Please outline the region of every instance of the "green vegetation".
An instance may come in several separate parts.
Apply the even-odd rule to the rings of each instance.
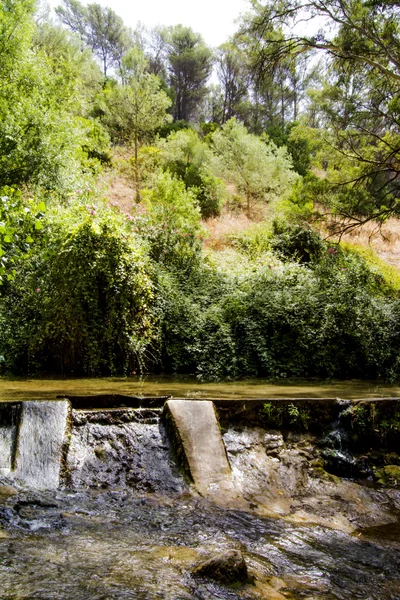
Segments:
[[[295,8],[286,0],[279,15],[273,6],[255,4],[236,35],[213,53],[198,33],[179,25],[150,32],[130,31],[111,9],[67,0],[57,10],[61,25],[45,17],[38,18],[34,0],[8,0],[0,5],[0,72],[3,84],[0,88],[0,367],[11,373],[118,374],[147,371],[193,373],[202,378],[253,376],[274,377],[351,377],[396,379],[400,378],[400,274],[370,251],[340,240],[341,235],[362,223],[376,218],[378,225],[398,212],[399,143],[397,77],[390,48],[398,46],[398,29],[391,4],[375,5],[350,1],[344,18],[343,3],[334,7],[331,18],[339,24],[334,39],[284,39],[282,24]],[[213,244],[206,245],[210,223],[242,219],[243,229],[231,228]],[[313,45],[328,52],[315,70],[305,58]],[[307,416],[289,408],[286,418],[307,428]],[[219,83],[206,87],[214,60]],[[315,12],[324,14],[324,4],[314,3]],[[324,239],[320,232],[337,232],[336,237]]]

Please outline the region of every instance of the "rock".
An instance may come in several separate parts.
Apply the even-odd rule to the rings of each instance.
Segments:
[[[374,476],[377,482],[382,485],[394,488],[400,488],[400,466],[396,465],[388,465],[375,471]]]
[[[15,495],[19,492],[16,489],[10,486],[6,485],[0,485],[0,499],[2,499],[10,497]]]
[[[231,584],[239,582],[246,582],[249,580],[246,563],[241,552],[237,550],[230,550],[214,556],[208,560],[197,565],[193,571],[193,575],[197,576],[206,577],[222,583]]]
[[[265,434],[263,442],[265,448],[267,453],[277,454],[284,446],[284,443],[282,434],[278,432],[272,431],[274,432],[269,432]]]

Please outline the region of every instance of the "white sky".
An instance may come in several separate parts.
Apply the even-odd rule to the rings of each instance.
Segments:
[[[111,8],[123,19],[126,26],[135,28],[138,21],[147,27],[151,28],[157,25],[175,25],[180,24],[191,27],[196,33],[200,33],[208,45],[215,47],[223,43],[237,30],[237,26],[234,22],[240,14],[248,11],[250,7],[249,0],[197,0],[196,2],[188,0],[142,0],[134,2],[131,0],[86,0],[80,0],[84,4],[95,2]],[[61,4],[61,0],[48,0],[52,7]]]

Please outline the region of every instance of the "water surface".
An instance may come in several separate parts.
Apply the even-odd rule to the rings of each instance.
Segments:
[[[147,377],[75,379],[71,378],[18,378],[0,378],[0,401],[44,399],[53,399],[61,395],[121,394],[128,395],[170,395],[177,397],[241,399],[246,398],[296,398],[337,397],[345,399],[390,397],[400,397],[400,384],[386,384],[378,382],[354,380],[345,381],[291,380],[282,380],[275,382],[263,379],[251,379],[206,383],[190,377],[147,376]]]

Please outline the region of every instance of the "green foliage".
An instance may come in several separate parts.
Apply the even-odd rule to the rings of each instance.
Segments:
[[[3,319],[0,343],[7,367],[15,372],[43,371],[91,375],[125,373],[143,368],[154,334],[154,317],[152,310],[154,288],[149,275],[151,271],[139,244],[130,243],[110,224],[108,219],[96,221],[89,217],[73,230],[54,232],[52,242],[45,252],[37,252],[21,267],[4,300],[1,312]]]
[[[292,122],[285,125],[281,125],[273,124],[269,126],[265,130],[270,140],[274,142],[278,146],[285,146],[292,160],[294,170],[300,175],[305,176],[308,172],[311,165],[311,149],[308,137],[302,134],[302,129],[296,122]]]
[[[326,246],[321,239],[320,235],[309,227],[297,225],[289,225],[276,219],[273,223],[273,236],[271,240],[271,247],[278,255],[287,260],[297,261],[301,263],[318,262],[326,248]]]
[[[143,53],[136,48],[132,48],[123,58],[121,68],[121,74],[124,84],[120,86],[110,82],[104,89],[102,100],[104,102],[103,109],[102,121],[108,128],[114,142],[135,145],[137,141],[141,141],[152,135],[154,131],[171,118],[165,113],[170,104],[169,98],[161,88],[160,80],[154,75],[147,72],[147,64]]]
[[[151,190],[143,190],[143,204],[135,206],[128,218],[131,228],[139,233],[148,243],[150,255],[157,262],[165,265],[183,275],[200,259],[201,248],[200,243],[201,236],[200,213],[195,194],[186,189],[183,182],[173,177],[168,172],[159,174],[154,186]]]
[[[68,191],[80,173],[85,157],[82,152],[82,147],[85,143],[85,130],[77,117],[78,112],[84,109],[86,92],[82,77],[88,73],[89,57],[83,52],[78,53],[75,41],[57,35],[53,28],[37,27],[32,16],[33,3],[20,1],[0,4],[0,37],[3,41],[0,50],[1,77],[3,84],[0,89],[0,186],[39,186],[49,189],[56,189],[61,193]]]
[[[225,176],[235,183],[240,191],[245,195],[247,203],[247,212],[249,217],[253,202],[257,200],[270,200],[281,196],[288,192],[298,177],[296,173],[292,170],[290,160],[284,148],[278,148],[272,143],[266,144],[258,137],[248,133],[245,127],[234,119],[231,119],[218,131],[211,136],[216,156],[215,161],[216,168]]]
[[[164,141],[160,143],[163,155],[164,168],[167,168],[170,172],[183,180],[187,188],[195,194],[201,211],[202,217],[206,219],[219,214],[225,195],[225,188],[221,180],[214,176],[209,165],[209,148],[199,137],[197,133],[191,129],[186,129],[172,134]]]
[[[376,280],[377,284],[385,295],[389,296],[392,295],[397,296],[400,291],[400,275],[399,270],[395,267],[390,265],[383,260],[370,248],[345,242],[341,242],[340,246],[344,251],[361,257],[365,261]]]
[[[270,223],[261,223],[253,226],[243,232],[239,232],[230,236],[231,243],[234,247],[247,254],[253,259],[257,259],[264,253],[271,251],[272,228]]]
[[[169,81],[174,97],[173,110],[174,120],[180,120],[191,121],[195,117],[198,106],[205,95],[206,91],[205,85],[211,73],[212,65],[212,50],[208,48],[199,34],[194,33],[191,28],[180,25],[166,28],[162,31],[162,35],[165,40],[169,75]]]
[[[385,297],[375,278],[364,261],[335,247],[319,244],[312,233],[311,242],[317,245],[320,259],[305,263],[281,262],[262,249],[262,254],[253,254],[253,262],[244,262],[238,253],[230,262],[230,275],[226,265],[208,272],[209,283],[200,277],[200,284],[195,281],[195,271],[179,285],[180,302],[175,303],[174,295],[168,296],[162,318],[163,345],[170,359],[165,362],[167,368],[181,372],[196,372],[200,377],[244,376],[284,377],[295,376],[387,378],[392,379],[399,376],[399,363],[396,352],[400,342],[398,325],[399,301]],[[305,249],[311,243],[307,234]],[[202,359],[204,348],[207,359]],[[294,242],[299,241],[295,231]]]
[[[170,134],[175,133],[182,130],[190,129],[190,125],[187,121],[183,120],[175,120],[162,126],[157,129],[156,132],[161,138],[167,138]]]
[[[286,402],[279,405],[276,403],[267,402],[263,406],[261,413],[261,418],[270,429],[274,427],[280,429],[288,426],[297,428],[301,431],[306,431],[309,429],[309,425],[311,418],[310,413],[308,408],[303,406],[297,406],[292,403],[287,404]]]
[[[0,190],[0,286],[6,281],[10,281],[16,277],[16,263],[18,259],[28,257],[32,245],[37,237],[41,235],[43,227],[42,221],[46,207],[44,201],[36,203],[32,198],[25,202],[20,191],[11,188],[4,188]]]
[[[308,120],[323,143],[323,147],[334,164],[332,169],[324,167],[331,182],[337,186],[334,197],[336,212],[344,219],[362,216],[382,221],[399,211],[399,170],[400,144],[398,90],[399,79],[397,55],[400,48],[400,33],[397,5],[389,0],[379,3],[360,0],[333,1],[328,5],[321,0],[310,3],[301,1],[284,0],[279,4],[272,2],[254,3],[255,13],[248,28],[257,41],[257,66],[263,77],[283,68],[311,50],[324,53],[318,69],[324,73],[324,80],[319,79],[319,88],[310,93],[311,101],[308,112]],[[318,35],[298,35],[296,28],[298,18],[313,22],[318,29]]]
[[[81,125],[85,130],[85,136],[84,134],[85,141],[82,146],[83,152],[87,154],[88,159],[103,165],[111,165],[110,139],[108,134],[99,122],[82,118],[80,121]]]
[[[107,73],[110,68],[120,65],[122,57],[127,51],[132,44],[127,28],[123,25],[123,21],[110,7],[104,7],[97,3],[91,3],[86,6],[82,5],[78,0],[63,0],[63,6],[56,7],[56,12],[61,21],[72,31],[80,36],[84,43],[88,45],[99,59],[102,65],[104,77],[107,77]]]

